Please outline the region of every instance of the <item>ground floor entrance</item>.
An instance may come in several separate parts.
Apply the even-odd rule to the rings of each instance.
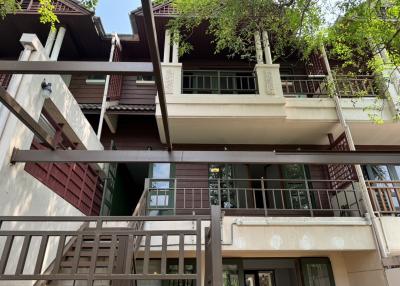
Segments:
[[[331,264],[329,258],[323,257],[308,258],[267,258],[223,259],[223,277],[225,286],[335,286]]]

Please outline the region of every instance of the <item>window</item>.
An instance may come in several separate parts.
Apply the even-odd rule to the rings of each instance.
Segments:
[[[150,185],[148,201],[148,208],[151,215],[170,214],[170,212],[174,207],[174,196],[175,198],[173,182],[171,171],[172,167],[170,163],[153,163],[150,167]]]
[[[301,265],[302,273],[304,281],[304,286],[335,286],[333,275],[330,262],[328,258],[301,258]]]
[[[155,77],[152,75],[138,75],[137,77],[136,84],[141,85],[154,85],[155,83]]]
[[[106,75],[89,75],[86,80],[86,84],[91,85],[104,85],[106,80]]]
[[[229,265],[224,264],[223,267],[223,286],[240,286],[239,279],[238,265],[234,264],[227,264]]]

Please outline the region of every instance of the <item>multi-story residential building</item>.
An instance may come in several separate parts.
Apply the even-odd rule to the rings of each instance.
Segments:
[[[400,124],[392,119],[398,114],[399,74],[390,73],[391,81],[379,74],[340,76],[334,72],[337,60],[328,58],[324,52],[314,54],[308,61],[300,61],[294,56],[272,63],[266,32],[255,37],[257,63],[214,54],[210,36],[201,28],[195,30],[190,40],[195,50],[179,58],[179,43],[173,42],[167,23],[176,13],[169,4],[153,6],[158,52],[151,44],[151,20],[141,8],[130,13],[133,35],[107,35],[95,15],[72,0],[57,0],[55,4],[60,23],[54,32],[37,21],[38,0],[22,0],[22,10],[0,22],[2,41],[0,45],[0,78],[2,101],[10,98],[0,111],[0,285],[146,285],[319,286],[400,285],[400,164],[399,157],[400,143]],[[143,64],[142,71],[114,70],[110,76],[89,62],[131,62]],[[156,53],[162,55],[161,71],[165,93],[161,95],[157,80],[157,69],[148,68]],[[50,145],[56,155],[36,160],[20,150],[48,150]],[[369,108],[372,104],[382,106],[378,113],[386,122],[382,125],[373,124]],[[21,72],[17,64],[13,73],[6,61],[29,62],[32,69]],[[110,155],[119,152],[118,159],[90,158],[87,150]],[[74,150],[81,150],[82,158],[66,158]],[[65,70],[53,69],[56,60],[62,63]],[[23,110],[17,118],[8,110]],[[86,69],[79,68],[79,62],[86,65]]]

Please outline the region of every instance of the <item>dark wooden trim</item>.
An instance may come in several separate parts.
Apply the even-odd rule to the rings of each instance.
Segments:
[[[54,151],[48,150],[15,150],[11,159],[12,163],[21,162],[52,162],[65,163],[70,162],[93,163],[110,163],[114,162],[125,163],[153,163],[157,162],[184,163],[206,163],[211,162],[224,163],[283,164],[301,163],[304,164],[400,164],[400,152],[365,152],[361,151],[335,152],[268,152],[246,151],[170,151],[132,150],[122,151],[124,150],[98,150],[94,151],[82,150],[58,150]]]
[[[37,121],[33,119],[17,101],[2,87],[0,87],[0,102],[24,124],[28,128],[41,140],[42,140],[45,145],[53,150],[56,148],[56,145],[53,138],[41,127]]]
[[[0,73],[34,74],[65,74],[69,75],[78,74],[90,74],[97,75],[95,74],[120,75],[153,75],[153,67],[151,63],[147,62],[113,62],[79,61],[4,61],[0,61]]]
[[[142,6],[145,23],[145,27],[148,44],[151,57],[153,65],[155,80],[157,88],[161,112],[162,115],[163,127],[167,145],[169,150],[172,150],[172,143],[170,138],[167,107],[161,67],[161,63],[158,44],[154,18],[152,4],[150,0],[142,0]]]

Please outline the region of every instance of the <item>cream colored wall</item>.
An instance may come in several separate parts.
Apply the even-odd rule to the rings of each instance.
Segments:
[[[30,149],[33,137],[33,133],[13,115],[9,115],[0,144],[0,216],[80,216],[85,215],[63,199],[24,170],[25,164],[20,163],[10,166],[10,161],[13,149]],[[63,114],[82,143],[89,149],[102,149],[102,145],[97,139],[94,132],[85,118],[75,100],[60,76],[52,75],[41,76],[37,75],[24,75],[21,83],[16,94],[16,100],[34,119],[38,120],[44,103],[44,99],[41,93],[41,83],[44,78],[53,85],[52,99],[59,112]],[[33,272],[35,253],[39,250],[40,240],[33,237],[26,262],[25,271]],[[6,273],[11,273],[15,269],[22,242],[18,237],[14,243]],[[57,239],[51,238],[49,242],[44,262],[44,269],[53,261],[58,243]],[[43,53],[43,47],[39,46],[32,54],[29,61],[47,60]],[[48,229],[46,224],[37,224],[25,223],[18,225],[17,229]],[[54,230],[78,229],[79,224],[58,224],[52,226]],[[31,281],[25,282],[0,282],[0,285],[32,285]],[[10,224],[4,223],[2,229],[10,229]],[[1,250],[5,241],[4,236],[0,241]],[[36,37],[35,41],[40,42]]]
[[[390,256],[396,256],[400,255],[400,218],[398,217],[387,216],[383,216],[378,218],[378,221],[380,221],[380,225],[382,233],[384,237],[384,241],[386,242],[388,251],[390,254]]]
[[[385,271],[388,282],[388,286],[398,286],[400,283],[400,268],[395,268],[391,269],[386,269]]]
[[[246,251],[327,251],[364,250],[371,250],[375,249],[374,238],[370,227],[363,218],[348,218],[336,217],[322,218],[292,217],[288,218],[280,217],[269,217],[265,218],[257,217],[224,217],[222,234],[223,242],[223,250]]]
[[[350,285],[351,286],[387,286],[384,271],[380,261],[378,251],[370,251],[368,252],[347,252],[343,254],[344,261],[347,269]]]

